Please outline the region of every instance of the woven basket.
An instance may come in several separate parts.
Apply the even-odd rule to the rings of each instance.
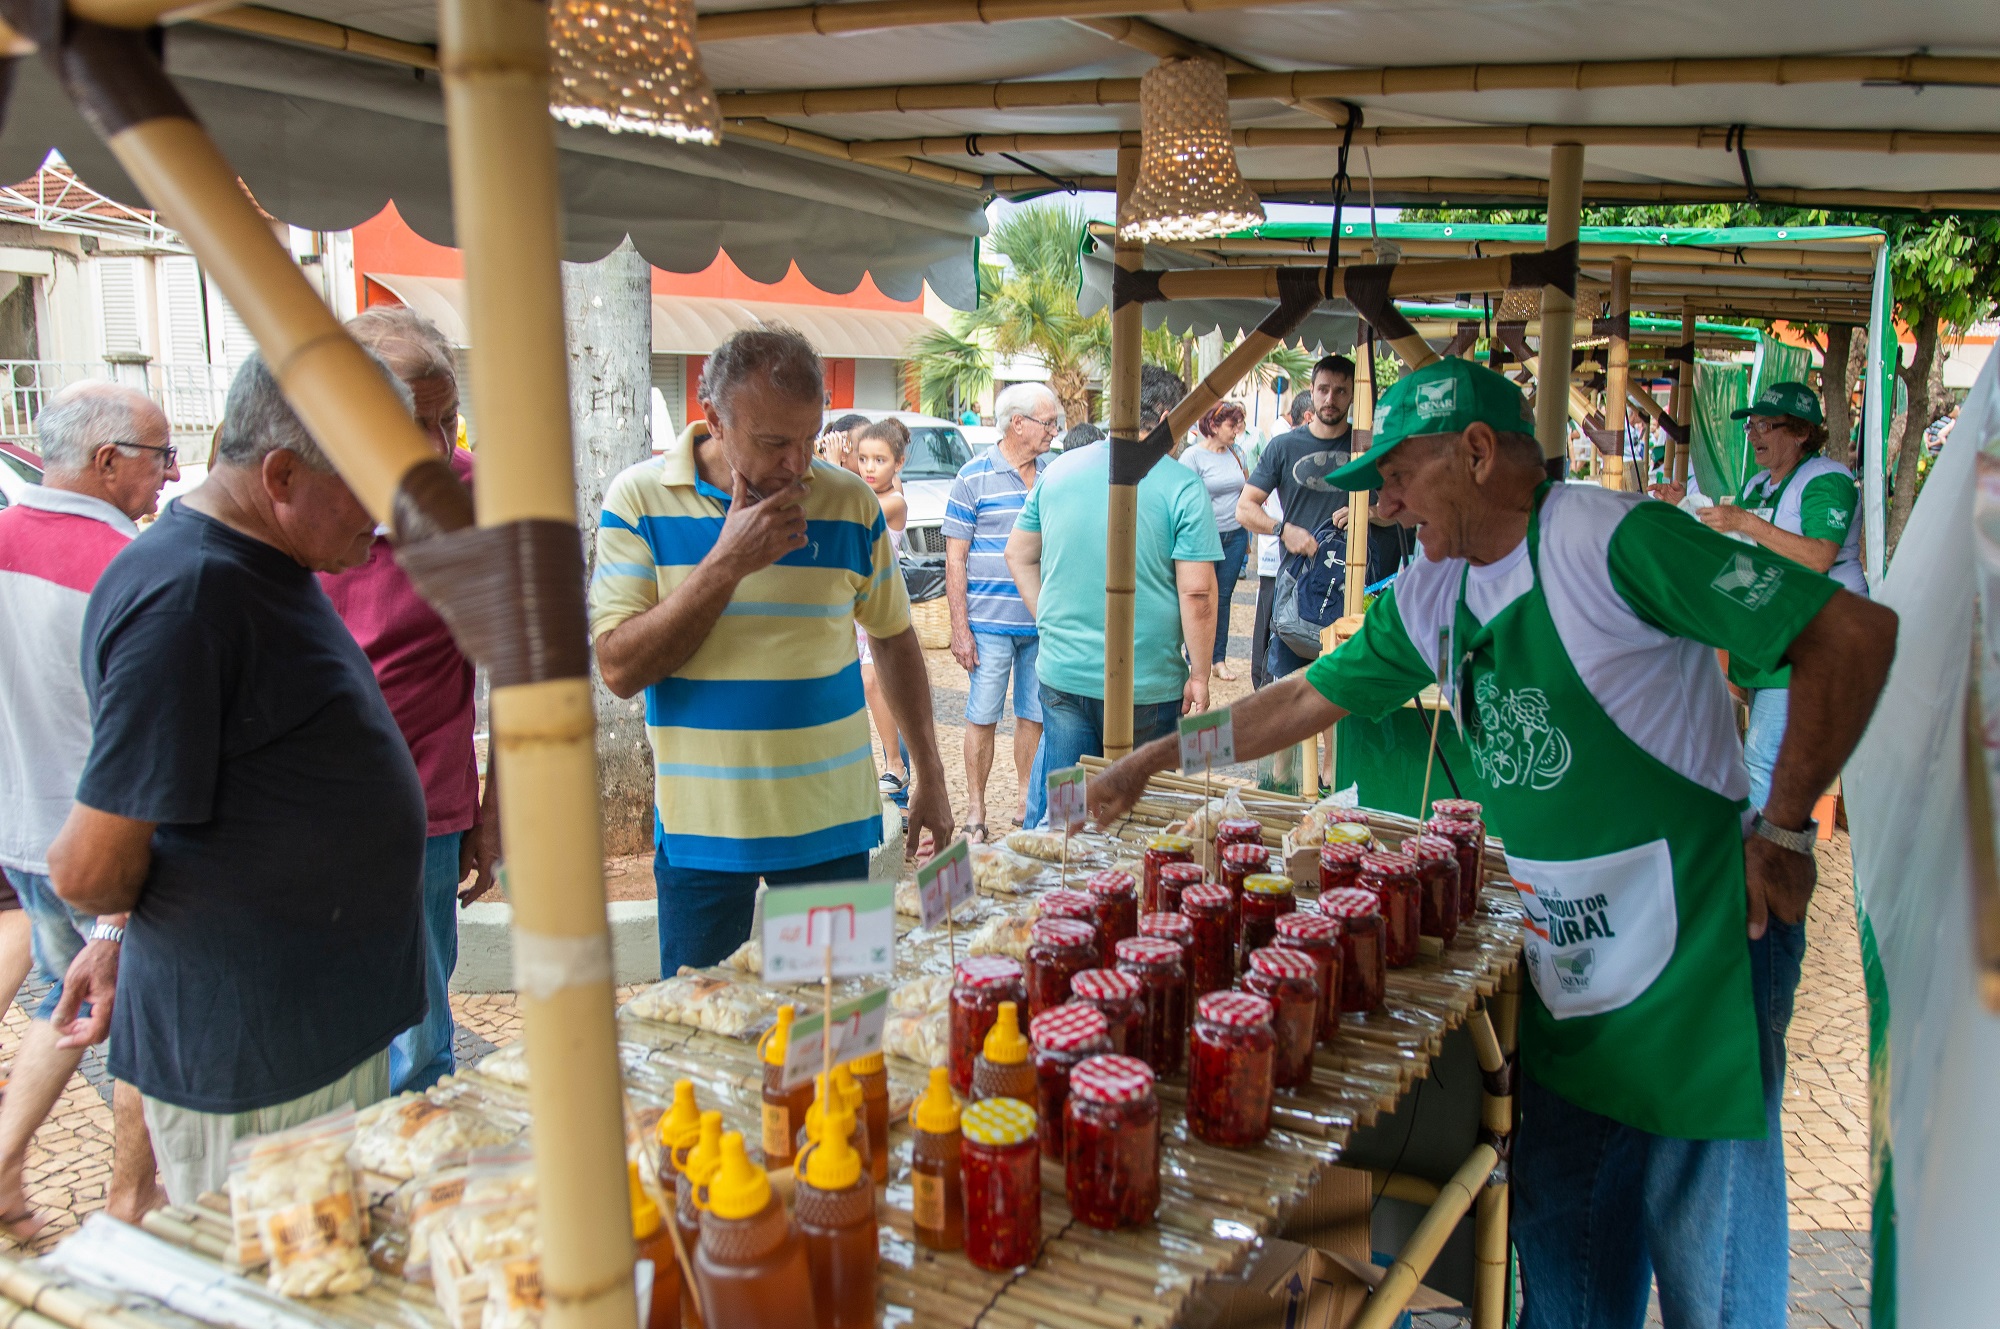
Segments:
[[[911,605],[911,618],[921,646],[928,650],[948,649],[951,641],[951,623],[948,602],[943,596]]]

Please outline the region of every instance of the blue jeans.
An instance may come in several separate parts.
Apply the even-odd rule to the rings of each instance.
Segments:
[[[53,986],[31,1014],[34,1019],[49,1021],[60,1002],[67,969],[86,944],[88,931],[95,925],[95,916],[72,909],[55,893],[47,876],[9,867],[3,870],[31,923],[31,952],[36,970]],[[79,1014],[89,1014],[89,1004],[81,1006]]]
[[[430,836],[426,841],[421,891],[425,939],[426,1014],[420,1022],[395,1037],[390,1046],[390,1085],[392,1094],[427,1089],[455,1069],[454,1024],[448,989],[458,956],[457,901],[461,844],[466,832],[454,832]]]
[[[1274,631],[1270,637],[1267,653],[1266,669],[1268,680],[1273,681],[1285,677],[1308,666],[1312,661],[1295,653]]]
[[[662,978],[672,978],[682,966],[702,968],[718,964],[749,938],[759,879],[772,886],[867,879],[870,855],[864,852],[805,867],[770,873],[738,872],[676,867],[667,862],[663,849],[656,845],[654,862],[661,971]]]
[[[1042,684],[1040,689],[1043,712],[1043,733],[1031,779],[1033,788],[1043,795],[1030,809],[1027,825],[1038,826],[1046,819],[1046,780],[1049,773],[1075,766],[1084,754],[1103,755],[1103,700],[1064,692]],[[1133,713],[1133,737],[1134,747],[1177,732],[1182,703],[1177,700],[1157,704],[1135,705]]]
[[[1744,742],[1744,755],[1749,777],[1751,808],[1760,810],[1768,800],[1772,776],[1788,720],[1789,689],[1751,689],[1749,716]]]
[[[1521,1329],[1639,1329],[1645,1319],[1649,1286],[1656,1275],[1666,1329],[1782,1329],[1786,1325],[1789,1259],[1785,1169],[1780,1109],[1786,1055],[1784,1041],[1805,949],[1805,928],[1773,918],[1764,938],[1749,943],[1765,1097],[1766,1135],[1758,1140],[1682,1140],[1652,1135],[1577,1107],[1523,1075],[1513,1174],[1513,1238],[1520,1257],[1525,1300]]]
[[[1236,530],[1221,533],[1222,559],[1216,566],[1218,590],[1218,611],[1212,663],[1220,664],[1227,658],[1231,602],[1235,587],[1242,574],[1250,543],[1250,531],[1239,526]]]
[[[1018,635],[976,631],[972,633],[979,661],[970,676],[965,715],[968,724],[996,725],[1005,711],[1010,674],[1013,682],[1013,713],[1017,719],[1040,723],[1043,715],[1036,688],[1036,665],[1039,637],[1035,634]]]

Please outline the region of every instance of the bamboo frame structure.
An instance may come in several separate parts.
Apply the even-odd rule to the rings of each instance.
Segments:
[[[1474,1276],[1473,1329],[1502,1329],[1506,1322],[1510,1292],[1509,1268],[1508,1195],[1514,1112],[1513,1091],[1514,1051],[1518,1036],[1518,972],[1503,979],[1501,989],[1468,1025],[1482,1073],[1481,1126],[1483,1136],[1493,1142],[1502,1159],[1476,1197],[1474,1219]]]
[[[1431,1206],[1353,1322],[1352,1329],[1391,1329],[1449,1237],[1485,1187],[1501,1158],[1492,1144],[1478,1144],[1451,1178],[1440,1186],[1438,1200]]]
[[[1134,301],[1112,311],[1109,428],[1112,469],[1107,520],[1103,736],[1105,757],[1115,760],[1132,749],[1136,572],[1137,482],[1121,483],[1116,463],[1121,451],[1136,451],[1140,437],[1140,385],[1142,366],[1143,307]],[[1119,150],[1119,206],[1137,189],[1141,152],[1135,147]],[[1143,263],[1144,242],[1119,239],[1113,252],[1119,269],[1136,272]],[[1193,661],[1190,668],[1206,668],[1205,661]]]
[[[1227,73],[1263,72],[1259,66],[1166,29],[1142,17],[1129,16],[1116,18],[1078,18],[1070,20],[1078,26],[1159,58],[1201,58],[1220,59]],[[1348,106],[1338,101],[1321,98],[1302,98],[1290,101],[1289,105],[1337,124],[1344,124],[1350,113]]]
[[[1682,438],[1671,441],[1667,478],[1674,484],[1686,484],[1689,463],[1694,395],[1694,335],[1697,318],[1693,304],[1684,303],[1682,310],[1682,335],[1680,348],[1688,358],[1676,362],[1676,380],[1672,400],[1672,415]]]
[[[1347,560],[1343,582],[1343,616],[1362,614],[1365,598],[1370,491],[1364,488],[1350,492],[1348,508]],[[1374,406],[1372,338],[1364,336],[1356,345],[1354,359],[1356,370],[1353,386],[1352,422],[1350,438],[1353,444],[1360,445],[1364,436],[1371,438],[1374,425]],[[1359,563],[1354,556],[1357,537],[1361,547]]]
[[[1614,446],[1612,450],[1601,452],[1601,483],[1605,488],[1626,489],[1625,446],[1630,357],[1629,328],[1633,263],[1630,257],[1620,256],[1613,260],[1607,314],[1616,326],[1609,340],[1607,351],[1604,420],[1604,431]]]
[[[389,39],[349,26],[257,6],[240,6],[200,13],[195,21],[208,26],[356,55],[411,68],[436,70],[439,66],[435,47]]]
[[[1553,479],[1565,479],[1568,469],[1568,425],[1572,350],[1575,330],[1575,286],[1573,269],[1567,286],[1545,283],[1541,295],[1541,336],[1535,408],[1536,433]],[[1553,252],[1578,243],[1581,213],[1581,188],[1585,150],[1581,144],[1567,143],[1553,147],[1550,159],[1550,188],[1545,237],[1546,248]]]
[[[604,887],[593,699],[586,667],[573,674],[493,686],[490,727],[501,780],[518,793],[502,802],[517,973],[530,1077],[546,1321],[554,1329],[630,1329],[636,1317],[621,1083]],[[547,111],[549,78],[545,6],[535,0],[445,0],[441,7],[443,65],[457,235],[465,261],[473,405],[482,425],[478,517],[483,530],[547,523],[575,530],[576,514],[559,259],[558,183],[553,123]],[[559,630],[585,634],[581,598]]]
[[[724,136],[748,139],[794,149],[830,159],[848,162],[962,188],[977,189],[984,187],[985,177],[951,167],[892,154],[862,155],[856,150],[867,145],[830,137],[760,119],[731,119],[724,122]]]

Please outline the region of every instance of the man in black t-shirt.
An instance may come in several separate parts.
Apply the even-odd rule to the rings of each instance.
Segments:
[[[110,1007],[110,1073],[139,1089],[170,1199],[181,1206],[225,1183],[231,1141],[387,1097],[389,1042],[426,1013],[421,885],[426,829],[426,801],[410,754],[365,657],[313,575],[364,562],[375,525],[296,418],[261,358],[252,356],[233,379],[209,476],[109,563],[86,607],[81,666],[92,712],[92,746],[69,816],[48,854],[53,889],[72,906],[100,914],[130,910],[115,991],[83,994]]]

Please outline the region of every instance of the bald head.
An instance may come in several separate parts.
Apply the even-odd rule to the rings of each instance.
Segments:
[[[170,436],[169,422],[160,407],[136,388],[99,380],[83,380],[60,391],[45,403],[35,422],[45,470],[44,481],[47,485],[104,499],[135,519],[155,510],[158,493],[167,480],[178,477],[178,470],[166,454]]]

